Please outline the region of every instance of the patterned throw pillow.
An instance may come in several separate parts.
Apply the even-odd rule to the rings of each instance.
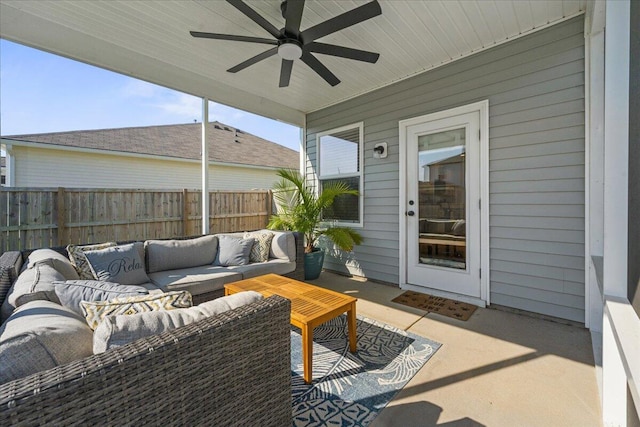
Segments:
[[[264,231],[259,232],[246,232],[243,237],[246,239],[251,238],[255,239],[255,242],[252,247],[250,254],[250,262],[264,262],[268,261],[271,245],[274,235],[275,234],[270,232]]]
[[[93,280],[98,279],[93,274],[91,267],[84,253],[86,251],[105,249],[109,247],[116,246],[116,242],[107,242],[105,243],[80,246],[69,244],[66,249],[69,255],[69,259],[76,269],[80,279],[89,280]]]
[[[137,285],[149,282],[149,279],[145,271],[144,261],[140,256],[139,252],[134,244],[125,244],[97,250],[84,251],[85,256],[90,265],[91,270],[93,274],[98,280],[105,281],[127,285]],[[140,249],[142,248],[141,243],[139,243]]]
[[[123,314],[132,314],[164,310],[170,310],[180,308],[188,308],[192,306],[192,297],[190,293],[186,291],[176,291],[160,294],[153,294],[133,297],[117,298],[107,301],[98,301],[90,302],[81,300],[80,305],[87,323],[92,330],[96,328],[102,319],[108,316]]]

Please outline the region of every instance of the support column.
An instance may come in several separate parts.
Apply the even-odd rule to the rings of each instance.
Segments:
[[[605,67],[604,192],[603,291],[605,299],[605,309],[603,321],[603,368],[602,403],[604,426],[627,426],[627,375],[624,368],[627,356],[624,350],[623,341],[633,339],[633,334],[625,335],[631,330],[620,316],[614,317],[610,308],[627,304],[628,267],[628,198],[629,118],[630,10],[630,0],[606,1],[605,58]]]
[[[201,134],[202,144],[202,167],[201,171],[202,185],[201,203],[202,219],[202,234],[204,235],[209,234],[210,228],[209,220],[210,215],[209,196],[209,153],[207,141],[208,127],[208,103],[209,101],[207,97],[203,98],[202,111],[202,130]]]
[[[605,40],[604,32],[605,24],[605,0],[597,0],[589,4],[590,8],[585,19],[585,184],[585,326],[591,330],[596,366],[601,367],[602,318],[604,301],[603,297],[601,260],[603,255],[604,173],[604,86]]]

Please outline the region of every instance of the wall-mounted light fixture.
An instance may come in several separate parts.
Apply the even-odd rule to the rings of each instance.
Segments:
[[[373,157],[378,159],[385,158],[388,156],[387,142],[382,142],[380,143],[375,144],[373,151]]]

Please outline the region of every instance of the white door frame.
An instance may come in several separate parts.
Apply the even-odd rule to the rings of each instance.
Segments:
[[[480,280],[480,299],[460,295],[437,290],[429,290],[429,293],[436,296],[449,297],[462,301],[484,306],[490,304],[489,235],[489,104],[487,99],[479,102],[399,121],[399,210],[398,214],[400,223],[399,232],[399,284],[402,289],[418,291],[425,291],[426,288],[411,285],[407,283],[407,235],[405,214],[407,203],[406,191],[407,185],[407,131],[408,127],[428,121],[441,119],[446,117],[474,112],[478,112],[480,116],[479,124],[481,132],[480,137],[480,195],[481,199],[480,224],[480,264],[482,273]]]

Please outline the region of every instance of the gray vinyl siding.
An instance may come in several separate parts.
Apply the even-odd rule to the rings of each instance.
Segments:
[[[584,68],[583,17],[578,17],[337,105],[307,115],[307,172],[311,177],[314,172],[317,133],[360,121],[364,121],[364,243],[346,258],[327,257],[324,268],[364,275],[372,279],[395,283],[399,282],[399,175],[399,121],[487,99],[489,103],[489,210],[490,233],[491,303],[577,321],[584,322]],[[385,141],[390,145],[387,159],[374,159],[372,153],[374,144]]]
[[[628,237],[628,291],[627,296],[634,308],[636,313],[640,318],[640,264],[636,261],[640,259],[640,209],[640,170],[638,166],[640,162],[640,122],[636,118],[640,117],[640,59],[637,54],[640,49],[640,9],[638,2],[631,2],[630,27],[637,29],[632,32],[630,47],[630,62],[629,115],[630,119],[629,128],[629,174]]]

